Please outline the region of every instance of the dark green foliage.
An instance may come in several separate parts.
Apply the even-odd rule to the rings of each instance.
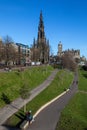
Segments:
[[[11,101],[10,100],[8,96],[4,93],[2,93],[1,98],[6,104],[10,104]]]
[[[20,93],[19,91],[21,97],[24,99],[28,98],[30,94],[29,84],[26,82],[25,82],[20,89]]]
[[[65,91],[68,89],[64,88],[64,92]]]
[[[86,71],[87,71],[87,66],[85,64],[83,67],[82,65],[82,69]]]

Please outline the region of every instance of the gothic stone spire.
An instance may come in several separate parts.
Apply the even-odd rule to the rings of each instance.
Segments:
[[[37,40],[40,44],[40,42],[44,42],[45,40],[44,25],[42,13],[42,10],[40,14],[40,19],[38,29],[38,36]]]

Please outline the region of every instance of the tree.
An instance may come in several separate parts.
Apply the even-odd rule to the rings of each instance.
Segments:
[[[6,38],[5,36],[3,41],[4,47],[4,58],[6,65],[9,65],[9,62],[14,60],[15,59],[15,55],[16,53],[15,49],[13,45],[14,44],[12,38],[11,37],[7,35]]]
[[[63,68],[66,68],[72,71],[76,71],[77,67],[77,65],[73,56],[73,54],[68,51],[69,52],[65,52],[65,53],[62,57],[62,64]]]
[[[4,47],[2,41],[2,39],[0,39],[0,61],[1,63],[4,57]]]
[[[25,99],[29,98],[30,94],[30,91],[29,86],[27,82],[24,82],[24,83],[20,89],[20,94],[22,99],[24,99],[24,105],[25,103],[24,108],[24,112],[26,112],[26,103]]]
[[[31,60],[36,62],[39,61],[39,49],[35,48],[32,48],[31,51]]]

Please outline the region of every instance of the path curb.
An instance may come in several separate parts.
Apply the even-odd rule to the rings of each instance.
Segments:
[[[68,89],[62,93],[50,101],[48,102],[44,105],[35,113],[33,117],[35,118],[42,110],[55,101],[62,96],[67,92],[70,90]]]
[[[68,89],[62,93],[50,101],[48,102],[39,109],[33,116],[34,119],[42,110],[55,101],[62,96],[67,92],[70,90]],[[27,128],[28,124],[28,120],[25,124],[25,120],[21,125],[20,128],[23,129]]]

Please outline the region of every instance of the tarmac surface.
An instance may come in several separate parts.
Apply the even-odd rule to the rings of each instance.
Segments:
[[[14,101],[10,104],[5,106],[5,107],[0,109],[0,130],[17,130],[17,127],[16,129],[14,128],[10,128],[6,126],[3,125],[6,120],[15,113],[22,107],[23,107],[25,102],[24,103],[23,99],[19,98],[18,99]],[[56,68],[47,79],[40,85],[31,91],[31,95],[30,95],[29,99],[26,99],[26,103],[30,101],[42,91],[49,85],[50,85],[50,84],[53,80],[54,79],[56,74],[57,74],[58,70]]]
[[[57,123],[59,120],[61,112],[70,100],[78,90],[78,79],[76,75],[74,81],[69,90],[70,91],[66,91],[65,94],[64,94],[61,96],[59,98],[49,105],[44,109],[36,116],[35,121],[26,129],[29,130],[55,130]]]
[[[46,107],[38,113],[38,114],[35,118],[35,120],[31,125],[30,124],[26,130],[55,130],[57,123],[59,120],[61,113],[61,112],[70,100],[78,90],[78,77],[79,76],[75,75],[73,82],[70,87],[69,90],[64,92],[64,94],[57,99],[51,103]],[[50,77],[50,78],[47,79],[44,85],[44,82],[43,85],[39,86],[39,87],[36,88],[38,89],[33,90],[31,96],[28,101],[29,102],[31,100],[39,93],[49,85],[54,78],[56,74],[58,71],[59,70],[55,70]],[[1,130],[20,130],[16,128],[6,127],[8,126],[3,127],[4,120],[3,122],[1,119],[1,110],[0,112],[0,121],[2,121],[2,123],[0,129]],[[14,106],[17,111],[20,107],[18,108],[19,107],[15,104],[13,107],[14,109]],[[43,89],[41,91],[41,86],[42,86]],[[9,112],[7,110],[5,114]],[[20,102],[19,100],[18,102]],[[14,112],[13,113],[14,115]]]

